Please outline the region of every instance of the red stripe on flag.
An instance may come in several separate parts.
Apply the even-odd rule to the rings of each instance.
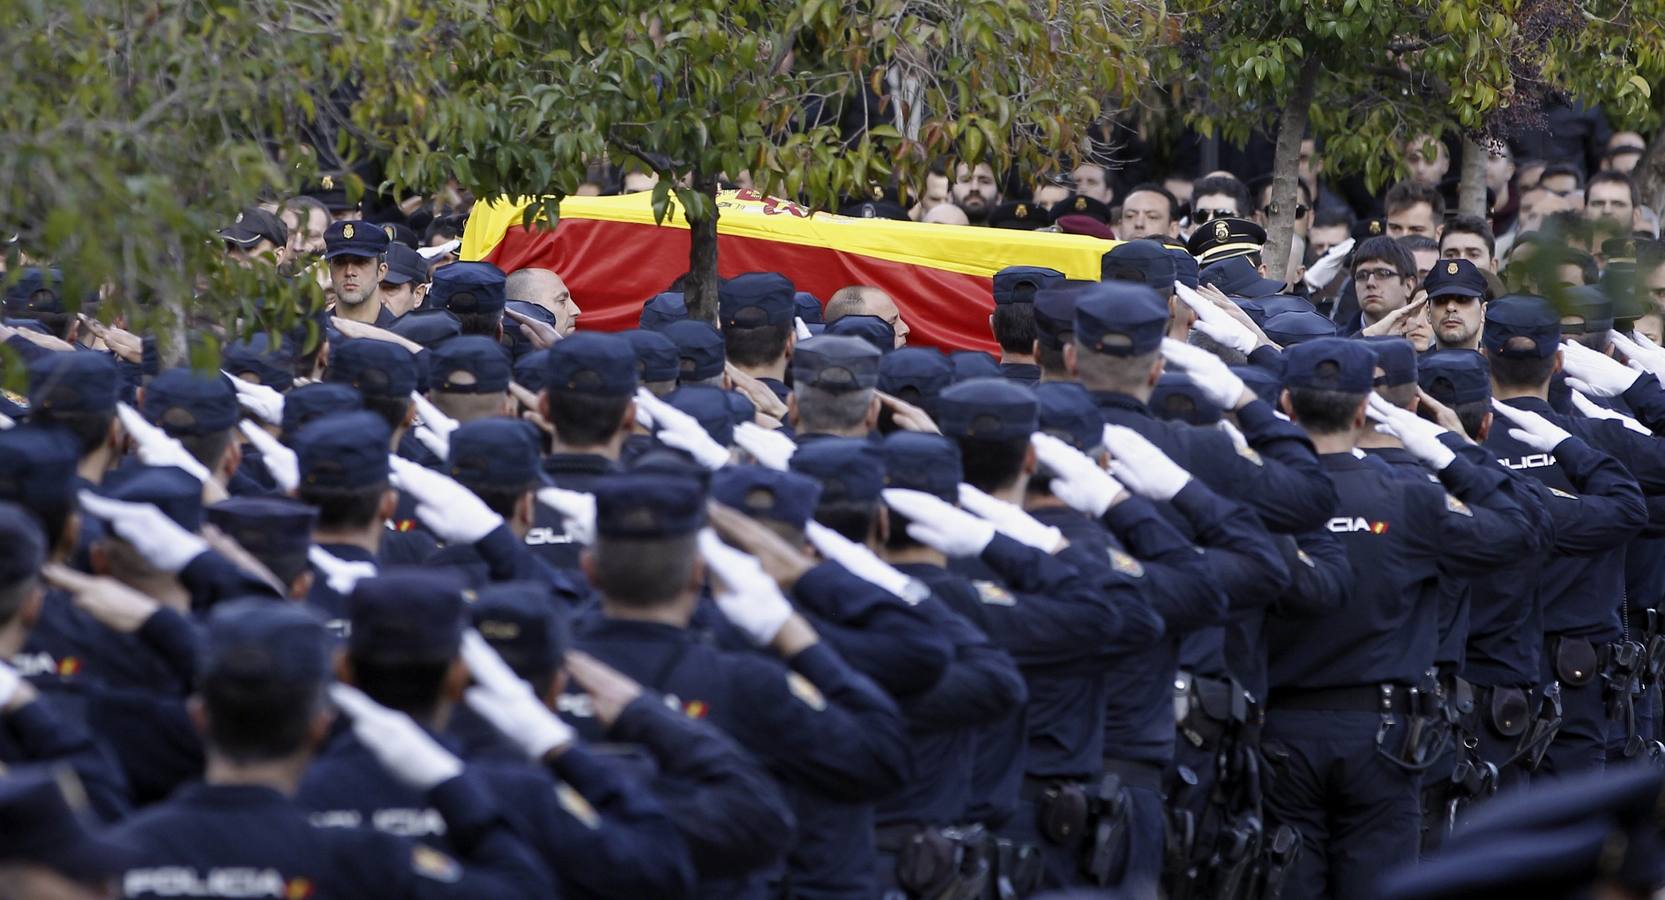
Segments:
[[[879,287],[893,297],[911,330],[910,344],[934,346],[942,350],[975,349],[1000,354],[987,324],[993,308],[991,279],[873,258],[832,249],[728,235],[719,235],[719,273],[725,278],[752,271],[779,271],[824,302],[838,289],[857,284]],[[507,272],[533,266],[558,271],[581,309],[580,328],[613,332],[637,327],[641,305],[686,271],[690,238],[688,230],[605,220],[563,219],[554,232],[512,226],[485,258]]]

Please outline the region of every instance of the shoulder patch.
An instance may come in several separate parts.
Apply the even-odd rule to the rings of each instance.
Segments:
[[[1566,492],[1550,486],[1548,489],[1554,496],[1562,498],[1574,500],[1580,499],[1577,495]]]
[[[575,789],[565,782],[558,781],[555,788],[556,800],[561,807],[590,830],[598,830],[600,823],[599,815],[590,803]]]
[[[1253,448],[1246,446],[1237,448],[1238,455],[1257,466],[1263,466],[1264,464],[1261,456]]]
[[[1143,577],[1145,571],[1141,563],[1129,554],[1114,548],[1108,548],[1108,553],[1112,567],[1118,573],[1135,578]]]
[[[445,883],[457,883],[463,874],[461,865],[449,855],[422,844],[416,844],[412,846],[411,861],[412,871],[420,876]]]
[[[788,671],[786,677],[787,685],[792,694],[799,700],[817,712],[825,711],[827,705],[826,700],[817,687],[804,676],[795,671]]]
[[[1448,511],[1470,517],[1474,516],[1469,507],[1462,501],[1449,494],[1445,494],[1445,506]]]
[[[1314,560],[1303,550],[1297,548],[1296,556],[1298,560],[1309,568],[1316,568]]]
[[[1016,606],[1015,598],[1002,586],[993,582],[984,580],[978,580],[972,582],[978,593],[980,599],[984,604],[1006,606]]]
[[[29,409],[29,402],[27,397],[21,394],[5,389],[0,389],[0,395],[3,395],[7,400],[24,409]]]

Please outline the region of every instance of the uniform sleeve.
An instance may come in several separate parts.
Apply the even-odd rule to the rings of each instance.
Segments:
[[[473,774],[467,771],[430,791],[428,799],[446,821],[449,843],[458,849],[460,859],[394,835],[362,829],[321,829],[321,834],[339,833],[337,868],[365,879],[361,896],[393,896],[417,898],[541,898],[558,896],[552,877],[523,839],[515,834]]]
[[[1335,486],[1320,466],[1310,440],[1299,427],[1278,418],[1270,406],[1257,398],[1236,412],[1238,424],[1250,449],[1239,453],[1228,437],[1218,431],[1209,437],[1223,445],[1214,455],[1223,459],[1227,453],[1238,461],[1235,476],[1246,480],[1230,482],[1231,488],[1221,492],[1250,504],[1272,531],[1283,533],[1303,532],[1321,526],[1339,502]]]
[[[538,811],[544,818],[545,846],[537,847],[559,879],[582,887],[600,896],[686,897],[692,892],[695,879],[692,860],[677,828],[645,784],[627,775],[617,764],[578,745],[567,749],[549,767],[559,779],[539,801]],[[533,790],[545,785],[534,783]]]
[[[1562,495],[1543,486],[1546,504],[1554,524],[1554,549],[1559,553],[1577,556],[1597,554],[1629,542],[1649,522],[1649,508],[1640,488],[1618,461],[1575,436],[1555,447],[1556,461],[1579,494],[1575,496]]]
[[[192,610],[204,611],[223,600],[239,597],[260,596],[282,599],[265,580],[246,573],[239,569],[229,560],[214,550],[207,550],[192,559],[178,575],[180,581],[190,594]]]
[[[1472,576],[1515,563],[1540,551],[1539,536],[1544,532],[1515,497],[1525,487],[1496,467],[1481,468],[1459,456],[1437,474],[1450,493],[1444,495],[1436,514],[1438,546],[1434,549],[1442,571],[1449,575]]]
[[[730,658],[737,669],[732,680],[741,743],[752,748],[763,748],[773,769],[823,792],[848,800],[879,799],[897,790],[911,774],[902,718],[897,707],[877,686],[849,666],[826,643],[817,643],[790,658],[788,671],[769,660],[735,656]]]
[[[180,684],[188,686],[194,685],[200,644],[200,633],[192,622],[171,608],[161,607],[142,623],[136,634],[156,650],[158,658],[170,667]]]
[[[904,704],[908,722],[917,727],[947,729],[981,726],[1002,720],[1027,700],[1026,683],[1009,655],[993,643],[973,625],[945,607],[934,595],[919,605],[938,632],[953,644],[954,657],[941,678],[932,689]]]
[[[659,764],[653,792],[678,828],[701,875],[730,878],[777,863],[793,845],[797,821],[779,787],[758,762],[721,730],[668,709],[658,695],[644,693],[624,709],[609,731],[609,738],[645,747]]]
[[[1665,432],[1665,390],[1655,376],[1650,373],[1644,373],[1620,396],[1638,422],[1658,434]]]
[[[1636,481],[1644,493],[1650,496],[1665,494],[1665,442],[1656,437],[1635,433],[1614,420],[1583,420],[1588,431],[1583,435],[1588,442],[1616,458]]]
[[[114,823],[129,812],[128,784],[122,772],[103,752],[82,724],[51,712],[49,699],[43,696],[4,716],[0,721],[24,756],[25,760],[11,760],[12,765],[20,762],[65,764],[73,771],[86,793],[90,805],[101,820]]]
[[[1287,583],[1289,575],[1281,554],[1260,521],[1245,508],[1218,495],[1199,479],[1194,478],[1172,499],[1171,504],[1192,526],[1209,581],[1229,597],[1233,608],[1261,607]],[[1329,477],[1320,472],[1320,476],[1329,484]]]
[[[1020,667],[1051,666],[1097,661],[1107,648],[1127,639],[1123,610],[1144,605],[1136,589],[1125,576],[1104,574],[1108,566],[1090,576],[1060,559],[997,534],[980,559],[1003,580],[1004,586],[978,589],[989,592],[983,599],[991,625],[988,633],[1006,648]]]
[[[944,675],[953,651],[948,641],[917,608],[833,563],[822,563],[803,575],[792,590],[797,606],[815,615],[817,630],[848,664],[880,685],[893,697],[903,698],[927,691]]]
[[[1343,541],[1326,530],[1318,529],[1298,536],[1280,536],[1279,543],[1290,574],[1290,582],[1273,602],[1273,611],[1280,616],[1315,616],[1328,614],[1344,607],[1350,598],[1354,577]]]

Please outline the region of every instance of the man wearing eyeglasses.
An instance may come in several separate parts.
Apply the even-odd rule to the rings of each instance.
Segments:
[[[1392,237],[1373,237],[1359,243],[1354,252],[1352,275],[1360,306],[1360,317],[1349,330],[1355,332],[1376,323],[1394,311],[1406,306],[1416,288],[1416,265],[1413,255]]]

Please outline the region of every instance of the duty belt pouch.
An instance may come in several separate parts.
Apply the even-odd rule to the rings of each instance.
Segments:
[[[1486,724],[1497,735],[1507,738],[1516,738],[1525,731],[1530,719],[1531,710],[1526,693],[1518,688],[1500,687],[1492,691],[1490,701],[1484,711]]]
[[[1457,719],[1470,715],[1475,710],[1475,698],[1473,685],[1461,678],[1455,678],[1452,682],[1452,687],[1448,699],[1448,704]]]
[[[1092,821],[1090,840],[1081,859],[1081,866],[1090,883],[1103,887],[1118,882],[1125,868],[1128,849],[1127,843],[1128,815],[1127,802],[1118,776],[1107,772],[1100,779],[1089,804]]]
[[[1580,687],[1588,684],[1598,675],[1598,660],[1596,650],[1589,640],[1578,638],[1560,638],[1555,641],[1554,664],[1558,680],[1565,685]]]
[[[1060,782],[1048,787],[1041,796],[1036,808],[1038,829],[1042,836],[1056,845],[1073,848],[1079,845],[1086,832],[1089,815],[1089,802],[1085,788],[1080,784]]]
[[[907,839],[896,854],[895,871],[897,884],[908,891],[911,898],[938,898],[952,885],[958,874],[956,845],[936,829],[921,829]]]
[[[1247,716],[1247,700],[1242,691],[1236,687],[1234,682],[1194,677],[1191,681],[1191,701],[1188,705],[1186,717],[1182,724],[1182,730],[1196,747],[1218,747],[1232,724],[1243,722]]]

